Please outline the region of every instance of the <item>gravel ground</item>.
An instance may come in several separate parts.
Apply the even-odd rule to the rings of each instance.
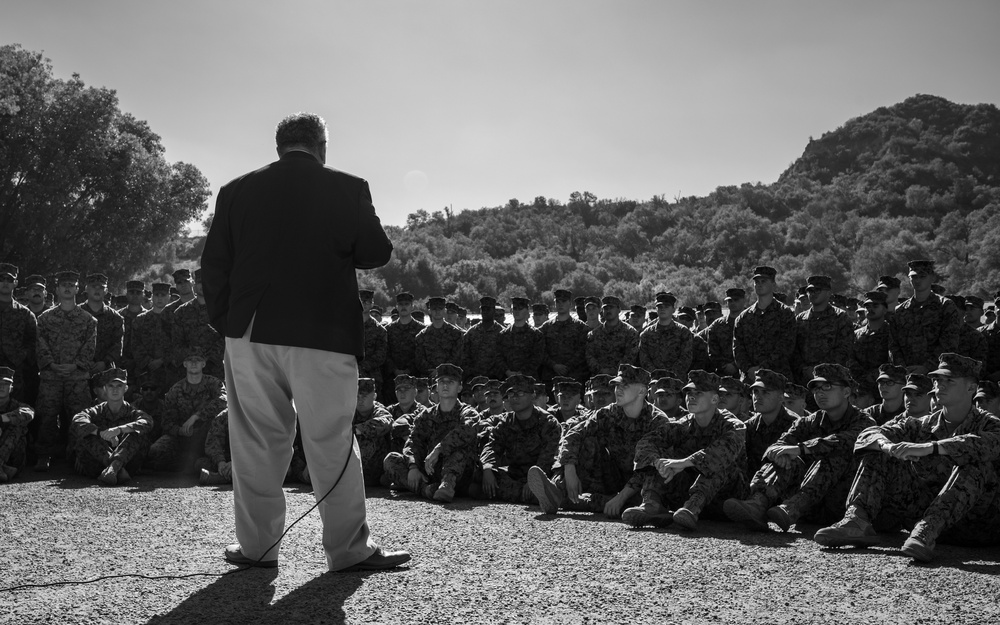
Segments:
[[[280,569],[164,580],[121,578],[92,583],[0,592],[0,623],[207,623],[688,623],[997,623],[1000,619],[1000,549],[974,549],[940,546],[933,565],[917,565],[898,551],[906,535],[885,536],[882,546],[865,550],[822,550],[809,539],[817,527],[805,526],[802,533],[750,533],[733,524],[703,521],[701,531],[633,530],[619,523],[588,514],[542,515],[536,507],[460,500],[444,506],[379,489],[369,491],[368,514],[373,533],[388,549],[407,548],[414,556],[409,568],[387,573],[327,573],[319,541],[319,515],[313,511],[284,539]],[[47,474],[29,473],[0,488],[0,589],[27,583],[48,583],[130,573],[150,576],[233,571],[221,558],[223,546],[234,541],[231,488],[195,487],[191,478],[144,474],[125,487],[108,488],[72,475],[63,464]],[[308,489],[286,488],[290,523],[315,502]]]

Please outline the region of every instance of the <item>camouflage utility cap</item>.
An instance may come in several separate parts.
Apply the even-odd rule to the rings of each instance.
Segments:
[[[754,382],[750,386],[751,389],[756,388],[760,388],[766,391],[779,391],[784,392],[788,384],[787,378],[780,373],[767,369],[758,369],[755,374]]]
[[[842,365],[830,363],[824,363],[814,367],[813,372],[814,377],[809,381],[808,386],[811,390],[815,386],[827,383],[839,386],[849,387],[853,387],[855,383],[848,369]]]
[[[640,384],[644,386],[648,386],[650,379],[650,375],[646,370],[627,364],[623,364],[619,366],[617,377],[610,380],[610,384],[621,384],[625,385],[636,384]]]
[[[683,387],[683,391],[710,392],[718,393],[721,385],[721,378],[716,374],[702,370],[693,370],[688,373],[688,384]]]
[[[877,381],[884,380],[888,380],[898,384],[905,384],[907,372],[905,368],[901,366],[897,366],[887,363],[879,366],[879,376],[877,377]]]
[[[931,371],[928,375],[932,378],[936,376],[963,377],[973,380],[979,380],[982,363],[978,360],[957,354],[948,352],[940,354],[938,369]]]
[[[928,376],[921,374],[909,374],[906,379],[906,383],[903,388],[904,391],[910,390],[922,395],[930,393],[933,387],[933,382]]]

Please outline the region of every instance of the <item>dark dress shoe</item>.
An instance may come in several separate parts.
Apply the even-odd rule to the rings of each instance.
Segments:
[[[244,555],[241,547],[238,543],[227,546],[225,550],[224,556],[227,561],[234,564],[254,567],[267,568],[278,568],[278,559],[257,561]]]
[[[409,552],[405,551],[385,551],[379,546],[374,553],[365,560],[346,569],[347,571],[370,570],[383,570],[397,567],[407,562],[411,559]]]

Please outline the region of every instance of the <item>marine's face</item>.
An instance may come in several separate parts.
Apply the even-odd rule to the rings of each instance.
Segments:
[[[917,391],[910,389],[904,392],[904,406],[907,412],[914,414],[926,414],[930,411],[931,401],[932,398],[930,393],[920,393]],[[976,405],[980,405],[978,400]]]
[[[738,410],[740,402],[740,394],[728,391],[719,391],[719,399],[718,408],[729,410],[734,412]]]
[[[616,394],[609,390],[602,390],[600,391],[594,391],[593,396],[593,407],[598,408],[606,406],[616,402]]]
[[[507,404],[513,412],[518,412],[522,411],[532,406],[534,398],[534,394],[523,391],[519,391],[511,390],[506,395]]]
[[[577,393],[570,393],[558,393],[557,398],[561,412],[566,413],[572,412],[580,403],[580,395]]]
[[[630,405],[645,394],[647,387],[643,384],[624,384],[620,383],[614,385],[614,393],[616,405],[623,406]]]
[[[61,301],[65,301],[74,300],[79,290],[79,285],[75,282],[68,281],[58,282],[57,289],[57,294]]]
[[[893,401],[899,398],[902,393],[903,384],[897,381],[885,378],[876,381],[881,399],[888,401]]]
[[[919,292],[929,291],[935,278],[934,274],[924,273],[916,273],[909,276],[910,283],[914,291]]]
[[[104,386],[105,395],[108,401],[121,401],[123,398],[128,388],[127,384],[117,380],[113,380]]]
[[[967,400],[970,395],[974,397],[977,387],[976,382],[961,377],[938,375],[933,377],[933,392],[938,403],[946,407]]]
[[[703,413],[711,411],[715,409],[719,402],[719,393],[716,391],[699,391],[695,389],[688,389],[685,393],[686,406],[688,411],[694,413]]]
[[[405,300],[403,301],[397,301],[396,308],[400,317],[409,316],[412,312],[412,301]]]
[[[6,403],[6,402],[10,395],[13,387],[13,382],[6,380],[0,380],[0,403]]]
[[[128,305],[133,306],[137,306],[141,305],[144,299],[144,293],[143,289],[128,289],[126,294]]]
[[[457,399],[462,388],[461,381],[447,376],[438,378],[436,385],[436,389],[439,399]]]
[[[4,274],[0,274],[0,295],[7,297],[11,296],[19,282],[10,274]]]
[[[849,401],[850,393],[850,388],[844,386],[827,383],[818,383],[811,388],[816,402],[819,408],[828,411],[837,409]]]
[[[809,301],[812,306],[820,306],[828,303],[831,295],[831,291],[824,289],[807,289],[807,296]]]
[[[681,403],[681,396],[679,393],[662,391],[663,392],[657,392],[654,396],[655,405],[661,410],[666,412],[675,410]]]
[[[175,282],[175,286],[178,292],[181,296],[185,296],[191,294],[194,288],[192,282],[189,280],[180,280]]]
[[[555,308],[556,312],[560,315],[568,315],[571,311],[572,306],[572,302],[567,298],[556,298],[555,301]]]
[[[783,402],[783,392],[778,390],[770,390],[760,387],[756,387],[752,389],[752,398],[754,410],[759,413],[771,413],[781,406]]]
[[[402,387],[397,387],[395,391],[398,402],[405,405],[409,405],[415,401],[417,389],[413,386],[404,386]]]
[[[154,309],[161,309],[170,303],[170,297],[169,292],[158,291],[160,292],[154,292],[151,299]]]
[[[195,375],[202,373],[206,363],[205,360],[198,358],[189,358],[184,360],[183,364],[185,368],[186,374]]]
[[[432,322],[443,321],[445,317],[446,313],[446,307],[439,307],[429,308],[428,312]]]
[[[776,285],[773,280],[764,276],[758,276],[753,278],[755,292],[758,297],[763,296],[768,296],[772,294]]]
[[[360,412],[367,412],[373,410],[376,396],[376,392],[372,391],[367,393],[358,391],[357,400],[357,410]]]
[[[32,285],[28,290],[29,301],[34,305],[40,305],[44,303],[47,293],[45,287],[41,285]]]

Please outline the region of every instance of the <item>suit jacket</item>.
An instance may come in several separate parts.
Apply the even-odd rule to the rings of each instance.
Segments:
[[[387,264],[393,248],[374,210],[367,181],[325,166],[309,153],[294,151],[283,154],[278,161],[228,182],[218,193],[215,213],[202,256],[202,281],[211,325],[225,337],[242,338],[253,319],[251,342],[317,349],[355,355],[360,359],[364,354],[364,330],[355,269],[370,269]],[[298,299],[294,305],[288,299],[289,295]]]

